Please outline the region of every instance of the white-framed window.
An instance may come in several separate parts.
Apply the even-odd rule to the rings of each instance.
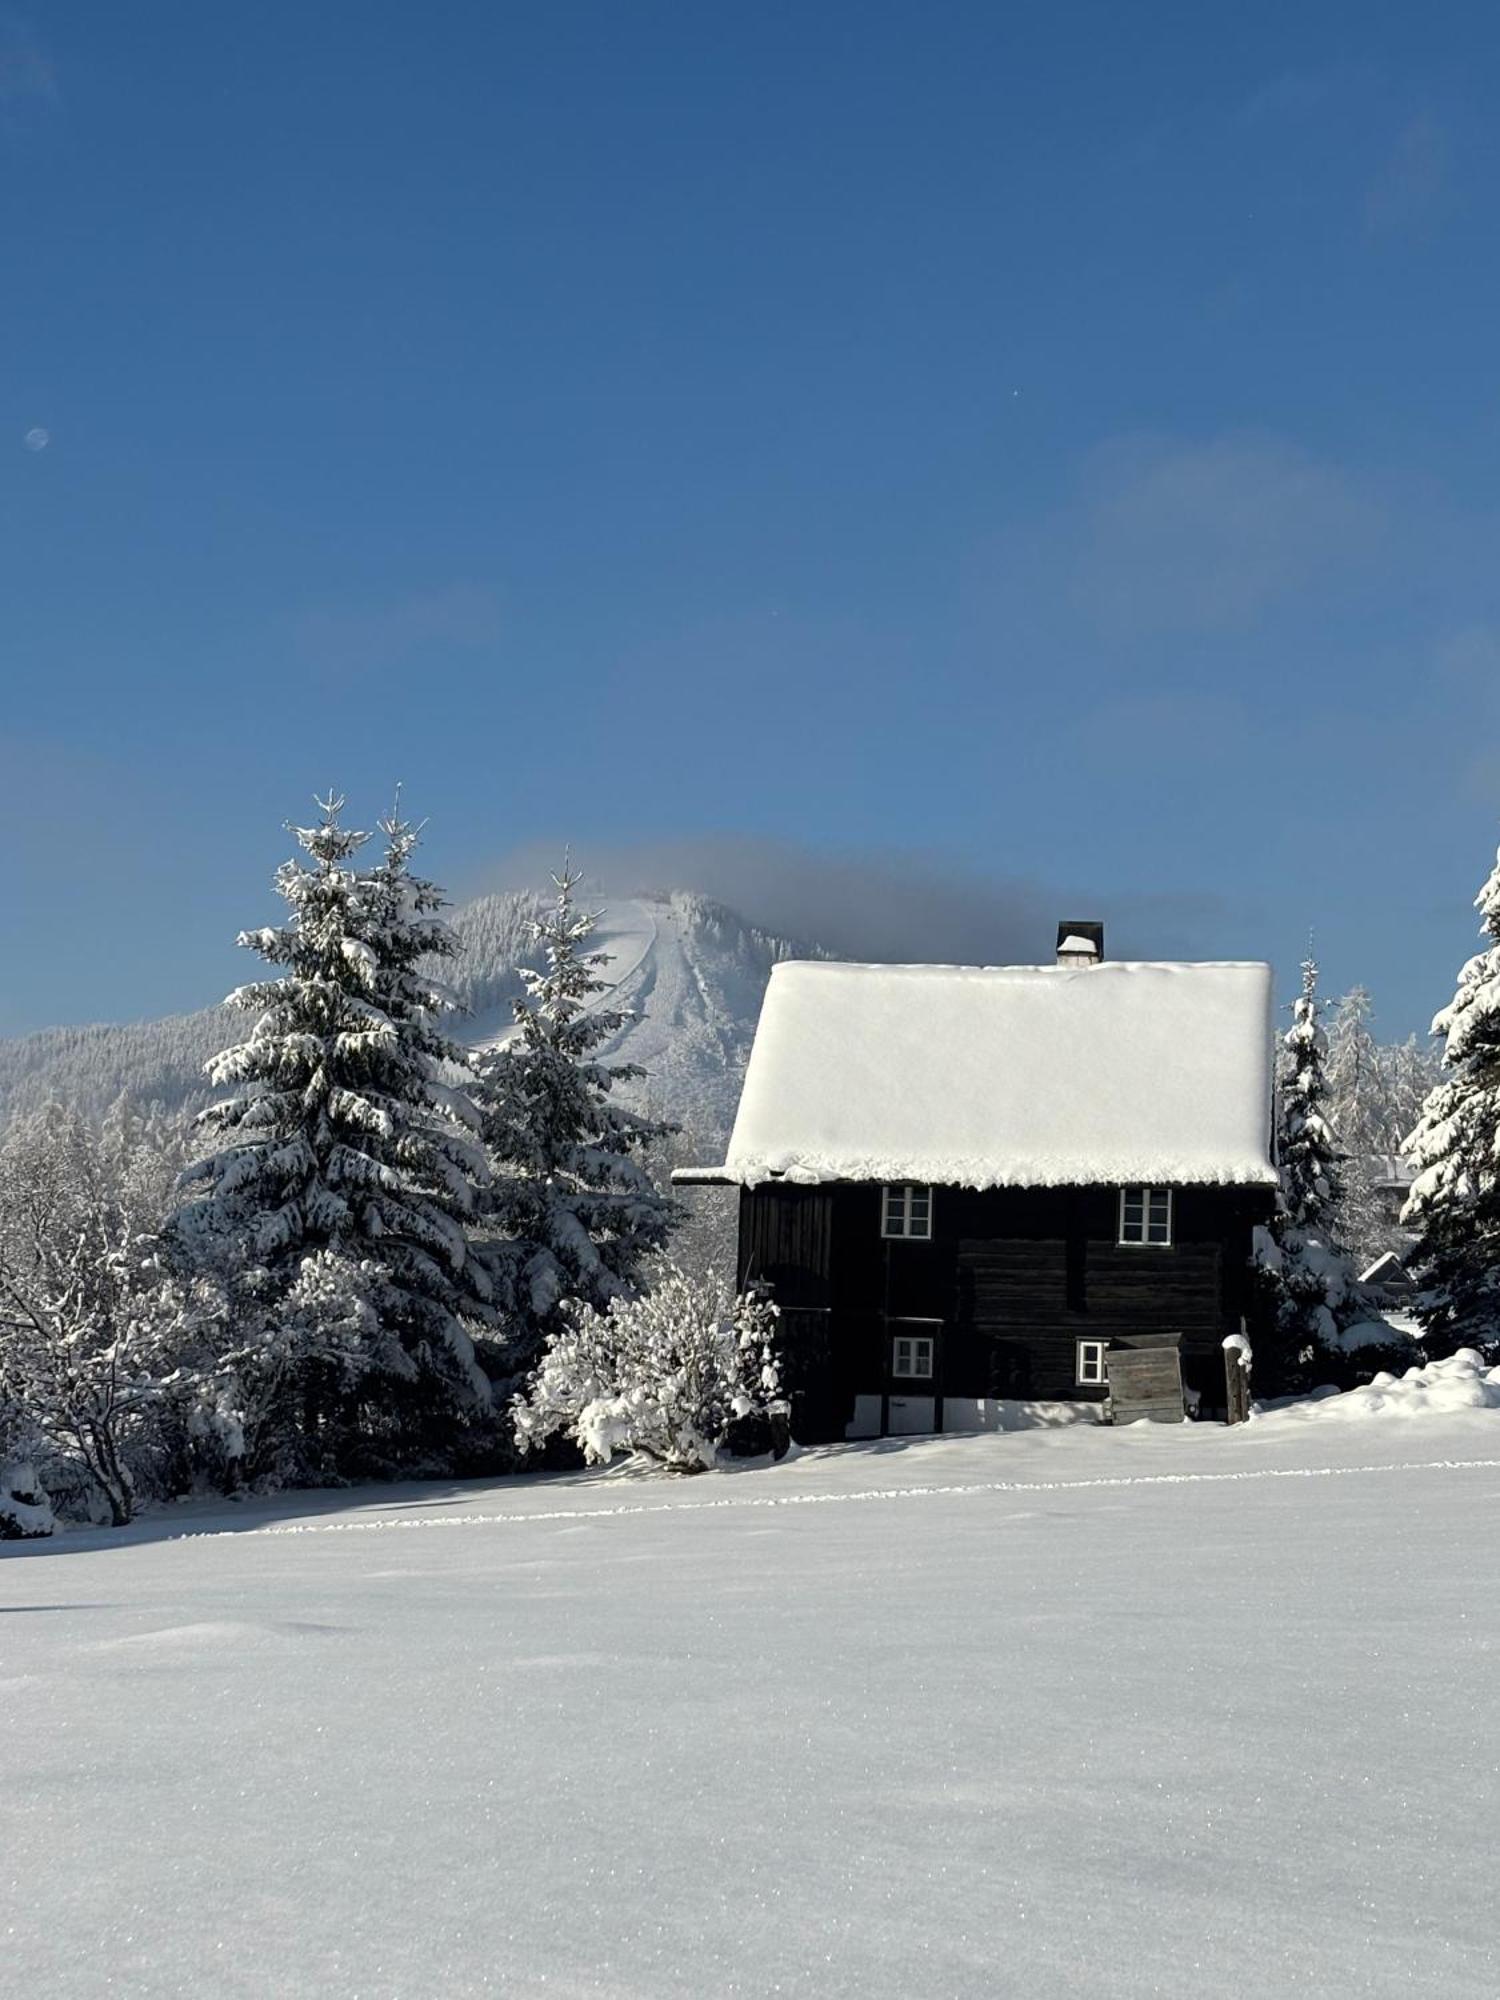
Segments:
[[[889,1238],[930,1239],[932,1232],[932,1190],[930,1186],[914,1184],[893,1184],[883,1187],[882,1204],[882,1236]]]
[[[934,1372],[935,1340],[929,1335],[899,1334],[894,1337],[892,1347],[892,1376],[898,1379],[930,1379]]]
[[[1172,1242],[1173,1198],[1171,1188],[1140,1186],[1127,1186],[1120,1189],[1118,1242],[1122,1245],[1169,1247]]]
[[[1082,1339],[1076,1342],[1076,1381],[1079,1386],[1107,1386],[1107,1342],[1095,1339]]]

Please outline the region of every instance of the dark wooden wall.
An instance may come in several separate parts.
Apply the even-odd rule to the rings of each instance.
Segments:
[[[1070,1398],[1101,1396],[1076,1384],[1076,1341],[1085,1337],[1133,1347],[1169,1339],[1182,1348],[1184,1381],[1212,1412],[1224,1403],[1221,1339],[1250,1311],[1249,1268],[1252,1229],[1271,1212],[1270,1190],[1185,1187],[1174,1189],[1173,1245],[1165,1248],[1117,1244],[1118,1190],[1107,1187],[973,1191],[938,1186],[933,1193],[933,1236],[927,1241],[886,1240],[880,1235],[881,1189],[873,1184],[802,1187],[777,1183],[741,1193],[740,1279],[769,1281],[785,1314],[784,1337],[792,1380],[794,1433],[803,1441],[842,1436],[856,1394],[886,1394],[892,1322],[907,1318],[941,1321],[938,1396]]]

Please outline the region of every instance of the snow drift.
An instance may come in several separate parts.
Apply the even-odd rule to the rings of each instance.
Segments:
[[[1261,1423],[1342,1423],[1372,1417],[1418,1418],[1433,1415],[1444,1416],[1471,1409],[1500,1409],[1500,1366],[1488,1367],[1479,1353],[1465,1347],[1447,1358],[1407,1369],[1401,1376],[1380,1372],[1368,1384],[1343,1392],[1327,1393],[1257,1413]]]

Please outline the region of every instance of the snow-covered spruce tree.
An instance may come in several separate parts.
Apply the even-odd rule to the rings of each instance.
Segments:
[[[603,1314],[578,1306],[549,1341],[543,1359],[514,1415],[516,1439],[523,1452],[538,1449],[557,1432],[573,1440],[591,1463],[604,1463],[618,1453],[641,1452],[674,1471],[696,1472],[714,1465],[732,1426],[755,1417],[784,1426],[786,1411],[774,1342],[777,1308],[764,1297],[734,1292],[715,1275],[698,1281],[669,1265],[652,1291],[636,1299],[615,1298]]]
[[[1318,1015],[1316,963],[1310,958],[1302,965],[1302,991],[1293,1008],[1293,1026],[1283,1039],[1278,1078],[1278,1164],[1281,1183],[1276,1214],[1262,1248],[1262,1261],[1273,1285],[1277,1337],[1271,1358],[1277,1386],[1298,1386],[1331,1347],[1350,1294],[1351,1273],[1336,1227],[1342,1190],[1340,1149],[1327,1119],[1326,1039]]]
[[[1419,1233],[1410,1266],[1422,1290],[1418,1306],[1431,1352],[1442,1357],[1462,1345],[1477,1348],[1490,1359],[1500,1353],[1500,857],[1476,899],[1488,945],[1462,967],[1453,1001],[1434,1018],[1433,1033],[1444,1036],[1444,1077],[1431,1092],[1407,1145],[1418,1169],[1402,1221]]]
[[[317,1384],[315,1400],[335,1411],[354,1410],[382,1379],[411,1383],[412,1364],[397,1335],[382,1327],[372,1300],[379,1298],[382,1276],[377,1266],[331,1248],[303,1255],[291,1286],[277,1286],[262,1266],[238,1286],[236,1334],[201,1372],[180,1407],[184,1458],[190,1462],[191,1477],[232,1492],[247,1486],[276,1487],[339,1476],[341,1449],[350,1465],[358,1461],[358,1446],[326,1424],[323,1436],[306,1428],[310,1384]]]
[[[176,1220],[179,1237],[211,1257],[227,1249],[234,1266],[242,1315],[237,1345],[252,1402],[281,1382],[278,1416],[299,1477],[318,1477],[378,1465],[443,1463],[445,1441],[466,1415],[489,1405],[489,1390],[464,1323],[490,1318],[488,1277],[470,1254],[464,1228],[485,1170],[474,1108],[452,1079],[463,1074],[464,1055],[437,1027],[448,998],[419,962],[453,949],[434,913],[441,897],[407,870],[415,833],[396,818],[385,823],[387,850],[379,866],[361,871],[353,861],[369,835],[340,825],[341,798],[328,797],[318,826],[293,830],[308,860],[292,859],[277,872],[277,887],[291,912],[285,924],[244,933],[240,940],[281,972],[237,990],[229,1003],[256,1016],[249,1037],[208,1065],[213,1082],[232,1091],[199,1119],[223,1143],[183,1176],[195,1194]],[[308,1262],[330,1252],[349,1286],[336,1357],[303,1347],[297,1366],[288,1365],[287,1314],[306,1320],[297,1298]],[[255,1382],[257,1342],[264,1345],[265,1379]]]
[[[492,1179],[482,1199],[482,1219],[497,1308],[505,1339],[498,1366],[514,1382],[528,1373],[574,1303],[604,1313],[614,1300],[633,1298],[642,1287],[648,1262],[666,1246],[680,1211],[653,1181],[640,1155],[674,1128],[613,1102],[615,1086],[641,1076],[639,1065],[605,1063],[598,1053],[629,1017],[598,999],[608,989],[597,973],[609,955],[586,948],[599,918],[574,902],[580,877],[565,864],[552,902],[534,921],[534,942],[541,947],[542,969],[523,972],[525,991],[515,1005],[516,1027],[503,1045],[477,1058],[475,1089]]]

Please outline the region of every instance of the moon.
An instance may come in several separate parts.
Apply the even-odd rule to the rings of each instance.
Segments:
[[[33,427],[24,434],[23,443],[25,448],[33,453],[43,451],[50,442],[50,434],[44,427]]]

